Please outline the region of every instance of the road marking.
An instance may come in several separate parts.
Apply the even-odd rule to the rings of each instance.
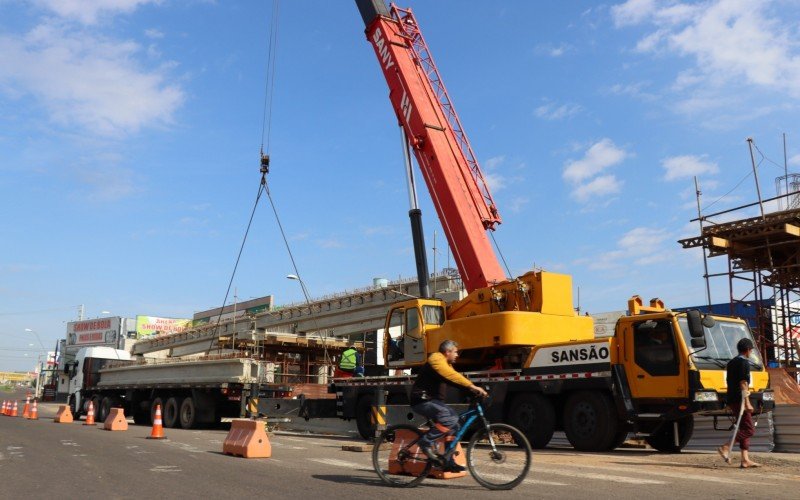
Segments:
[[[134,449],[140,447],[137,445],[130,445],[126,446],[126,449]]]
[[[527,479],[523,481],[526,484],[546,485],[553,486],[566,486],[569,484],[564,483],[548,481],[533,479]]]
[[[6,459],[5,458],[2,452],[0,452],[0,460]]]
[[[306,447],[292,446],[288,448],[294,450],[304,450],[308,449]]]
[[[728,478],[724,478],[712,477],[705,475],[689,474],[682,472],[656,471],[644,470],[640,468],[635,471],[636,474],[643,474],[680,479],[685,479],[706,482],[713,482],[717,483],[730,484],[731,480]],[[620,468],[618,467],[591,465],[581,465],[576,467],[601,470],[608,470],[620,472]],[[737,477],[736,482],[738,484],[761,484],[756,482],[740,480]]]
[[[319,459],[313,458],[308,460],[310,461],[339,467],[354,468],[361,468],[366,465],[357,463],[334,459],[329,459],[321,458]]]
[[[7,449],[8,450],[20,450],[24,448],[22,447],[12,446],[8,446]]]
[[[80,445],[75,442],[76,441],[68,440],[60,440],[60,443],[65,446],[70,446],[79,447]]]
[[[567,471],[560,469],[555,469],[539,467],[535,467],[533,472],[544,472],[549,474],[579,478],[593,479],[607,481],[630,484],[668,484],[664,481],[624,476],[606,474],[590,473],[579,471]]]
[[[155,472],[167,473],[174,472],[182,472],[182,470],[177,468],[177,466],[174,466],[169,465],[165,466],[156,466],[150,469],[150,471]]]
[[[74,454],[71,456],[76,457],[85,457],[89,455],[85,454]]]

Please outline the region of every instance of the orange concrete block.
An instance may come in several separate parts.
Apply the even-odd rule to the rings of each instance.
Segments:
[[[54,419],[54,423],[73,423],[73,416],[70,409],[69,405],[60,405],[57,413]]]
[[[396,459],[398,451],[416,438],[416,433],[400,429],[395,435],[395,440],[392,446],[389,459],[389,473],[416,476],[420,474],[425,468],[427,459],[415,444],[408,450],[419,457],[419,461],[406,462],[401,465]],[[466,472],[452,473],[454,472],[444,472],[441,468],[434,466],[431,470],[428,477],[439,479],[453,479],[466,476]],[[460,444],[457,444],[453,457],[455,463],[466,467],[466,458]],[[443,438],[436,442],[437,453],[442,454],[444,451],[445,442]]]
[[[128,424],[124,412],[124,408],[112,408],[109,414],[104,423],[103,429],[111,431],[126,431],[128,428]]]
[[[271,457],[271,446],[265,430],[264,422],[245,419],[233,419],[231,428],[223,444],[223,453],[231,455],[241,456],[245,458],[267,458]]]

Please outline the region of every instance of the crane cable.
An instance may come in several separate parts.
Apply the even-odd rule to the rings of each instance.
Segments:
[[[273,0],[267,56],[267,74],[265,78],[265,95],[262,122],[261,145],[261,179],[256,198],[228,285],[223,303],[220,308],[215,327],[215,336],[217,340],[218,352],[221,348],[219,341],[220,333],[219,328],[222,316],[225,308],[241,257],[253,220],[259,201],[266,187],[266,175],[269,170],[269,155],[264,153],[264,144],[266,136],[267,152],[269,151],[269,139],[271,130],[272,104],[272,96],[274,88],[275,58],[276,60],[279,4],[279,0]],[[205,354],[210,354],[211,346],[210,344]]]

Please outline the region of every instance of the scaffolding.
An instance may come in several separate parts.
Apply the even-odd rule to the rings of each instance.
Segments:
[[[776,179],[778,196],[762,201],[760,194],[757,202],[706,215],[700,214],[693,222],[700,221],[701,236],[678,240],[684,248],[702,248],[707,258],[727,257],[727,271],[704,275],[707,287],[711,278],[727,278],[731,311],[740,303],[754,304],[751,324],[756,326],[754,333],[762,358],[774,366],[779,365],[797,378],[800,355],[800,257],[800,174],[791,174]],[[713,221],[724,216],[728,219],[758,206],[762,215],[719,223]],[[779,211],[767,213],[764,206],[771,202]]]

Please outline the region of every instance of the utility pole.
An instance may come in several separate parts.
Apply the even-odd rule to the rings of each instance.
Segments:
[[[711,310],[711,301],[709,277],[707,258],[705,246],[700,246],[703,254],[704,270],[704,277],[706,288],[708,311],[710,314]],[[699,187],[697,176],[694,176],[694,180],[696,193],[697,210],[698,216],[698,221],[700,228],[700,232],[701,238],[703,233],[703,227],[700,198],[702,194]]]

